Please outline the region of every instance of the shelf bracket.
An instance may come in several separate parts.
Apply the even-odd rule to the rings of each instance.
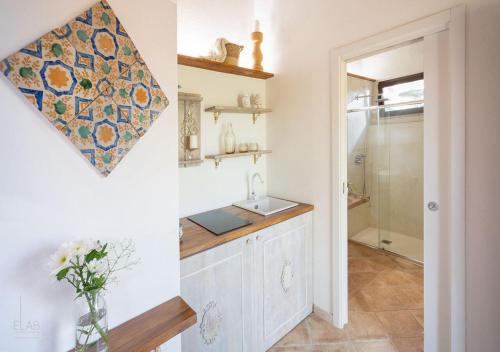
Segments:
[[[214,121],[216,124],[221,114],[221,112],[219,111],[214,111],[213,113]]]
[[[260,154],[255,154],[253,155],[254,163],[255,165],[259,159],[262,155],[263,154],[258,153]]]
[[[221,160],[222,159],[215,158],[214,160],[215,168],[217,169],[219,167]]]
[[[252,114],[253,120],[253,124],[255,124],[257,120],[260,115],[260,113],[254,113]]]

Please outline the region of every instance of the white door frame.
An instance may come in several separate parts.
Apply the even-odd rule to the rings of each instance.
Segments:
[[[440,248],[438,238],[424,238],[424,257],[433,251],[440,256],[439,260],[448,263],[441,268],[433,268],[441,271],[441,277],[446,277],[450,280],[444,285],[430,285],[426,284],[436,281],[437,274],[432,272],[432,267],[424,266],[424,307],[427,312],[435,312],[440,322],[432,322],[425,314],[425,352],[438,351],[436,339],[446,337],[438,330],[438,325],[447,329],[449,338],[446,349],[455,352],[465,351],[465,6],[461,5],[342,47],[331,49],[332,133],[332,317],[333,324],[340,329],[348,322],[348,310],[347,199],[347,84],[346,63],[356,58],[371,55],[419,38],[424,38],[443,31],[448,31],[448,43],[449,113],[450,117],[449,126],[448,162],[442,166],[449,175],[449,212],[439,212],[434,217],[448,226],[448,247]],[[431,109],[438,110],[439,106],[429,106],[426,93],[426,110]],[[430,99],[430,104],[439,103],[436,99]],[[442,305],[448,305],[447,309],[442,309]],[[425,197],[425,203],[432,199]]]

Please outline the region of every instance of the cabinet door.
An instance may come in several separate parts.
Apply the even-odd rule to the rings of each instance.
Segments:
[[[181,260],[181,296],[197,313],[197,323],[182,334],[182,352],[198,352],[202,351],[221,352],[253,351],[251,347],[252,330],[251,299],[251,263],[254,245],[252,236],[248,236],[233,241],[185,259]]]
[[[261,340],[259,350],[266,350],[273,345],[308,315],[312,312],[312,263],[311,259],[312,243],[312,214],[308,213],[263,230],[256,235],[256,263],[257,272],[255,278],[257,285],[257,305],[263,309],[257,309],[257,323],[255,327]]]

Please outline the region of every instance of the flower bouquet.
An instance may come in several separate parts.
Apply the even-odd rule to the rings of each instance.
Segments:
[[[132,259],[135,249],[132,241],[126,241],[114,243],[104,243],[92,240],[81,240],[62,244],[59,248],[51,257],[52,274],[59,281],[67,281],[75,290],[75,299],[78,305],[78,314],[76,326],[76,346],[75,351],[80,352],[94,351],[103,352],[108,350],[107,321],[107,310],[103,295],[109,284],[116,281],[115,273],[121,270],[129,268],[139,262]]]

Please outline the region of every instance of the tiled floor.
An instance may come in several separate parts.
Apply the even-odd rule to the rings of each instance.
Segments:
[[[349,241],[349,324],[342,330],[336,329],[313,313],[269,350],[275,352],[305,351],[310,352],[412,352],[423,351],[423,267],[408,260],[378,251]]]

